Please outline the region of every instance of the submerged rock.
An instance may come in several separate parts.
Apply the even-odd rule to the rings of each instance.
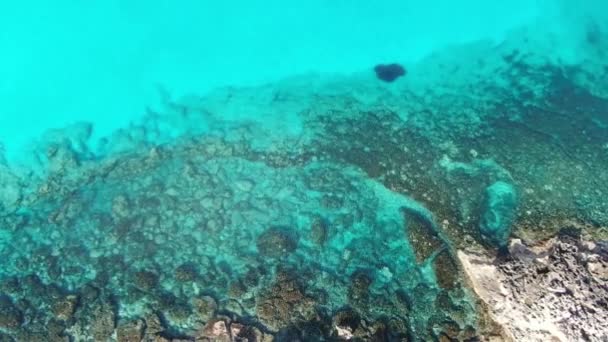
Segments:
[[[148,291],[152,290],[157,287],[159,279],[158,275],[156,273],[149,271],[137,271],[133,276],[133,281],[135,285],[141,290]]]
[[[295,251],[298,243],[296,234],[294,232],[290,231],[288,227],[278,226],[274,226],[262,233],[257,240],[257,247],[259,252],[262,256],[273,257],[281,257]]]
[[[480,224],[480,232],[485,240],[491,244],[500,247],[506,246],[511,232],[511,227],[515,218],[517,202],[517,196],[515,188],[511,184],[501,181],[497,181],[486,188],[484,208]]]
[[[404,67],[399,64],[395,63],[389,64],[381,64],[374,66],[374,70],[378,79],[387,82],[393,82],[398,78],[405,75],[406,71]]]
[[[12,301],[9,297],[0,295],[0,329],[4,329],[9,330],[15,329],[20,326],[23,320],[23,316],[20,310],[14,305]]]
[[[422,213],[411,208],[404,207],[401,210],[404,216],[406,224],[406,232],[408,236],[408,240],[411,242],[416,259],[419,264],[423,263],[430,257],[439,250],[444,247],[444,243],[439,236],[433,226],[433,222]]]
[[[194,264],[190,263],[186,263],[177,267],[175,271],[175,279],[180,282],[190,282],[194,281],[197,277],[198,276],[198,272],[197,268]]]
[[[72,318],[79,298],[75,295],[68,295],[55,302],[52,306],[52,311],[55,316],[55,318],[61,321],[66,321]]]
[[[215,314],[216,310],[218,309],[218,305],[215,299],[209,296],[205,296],[198,298],[194,298],[192,301],[193,310],[196,315],[198,320],[205,322],[209,321]]]
[[[120,323],[116,329],[117,333],[117,342],[139,342],[143,340],[145,328],[145,322],[140,319],[132,321]]]
[[[323,246],[327,240],[328,230],[328,224],[325,218],[324,218],[319,215],[316,215],[311,218],[311,226],[310,239],[318,245]]]
[[[10,171],[8,167],[0,162],[0,214],[14,212],[19,206],[20,202],[22,198],[22,189],[19,178]]]
[[[256,307],[256,311],[261,323],[270,330],[275,332],[294,323],[300,323],[309,321],[315,315],[314,304],[316,302],[305,294],[301,285],[290,276],[281,271],[277,276],[276,283],[259,297]]]

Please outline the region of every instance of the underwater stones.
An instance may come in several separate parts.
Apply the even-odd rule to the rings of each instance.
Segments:
[[[267,257],[276,258],[284,256],[293,252],[297,248],[298,240],[297,235],[289,227],[281,226],[273,226],[262,233],[257,239],[256,244],[260,255]]]
[[[156,273],[149,271],[138,271],[133,274],[132,280],[135,286],[142,290],[146,291],[150,291],[154,289],[158,286],[159,277]]]
[[[111,210],[112,210],[112,216],[116,219],[123,219],[127,218],[130,214],[131,210],[131,205],[129,199],[124,195],[118,195],[113,198]]]
[[[270,330],[275,332],[293,322],[303,322],[308,321],[315,315],[314,304],[314,300],[306,296],[298,283],[288,275],[284,274],[278,274],[276,283],[257,298],[256,310],[259,320],[263,324]]]
[[[310,239],[315,243],[320,246],[324,245],[327,239],[328,231],[328,225],[327,221],[321,215],[316,215],[311,218],[310,235]]]
[[[430,334],[435,338],[433,339],[442,342],[460,341],[460,335],[461,329],[459,325],[455,322],[449,319],[445,318],[438,318],[432,317],[430,321],[436,321],[432,323],[434,324],[429,324]]]
[[[369,288],[372,282],[371,278],[368,274],[368,272],[362,271],[356,271],[351,277],[351,285],[349,289],[349,299],[355,302],[357,302],[368,297],[369,293]]]
[[[4,295],[0,295],[0,329],[11,330],[18,328],[22,324],[23,320],[23,316],[21,311],[14,305],[10,297]]]
[[[198,276],[198,272],[195,265],[190,263],[186,263],[181,265],[176,268],[175,273],[175,279],[180,282],[190,282],[194,281],[197,277]]]
[[[154,341],[158,334],[164,331],[164,329],[160,318],[157,313],[152,313],[144,318],[145,323],[145,327],[144,338],[145,341]]]
[[[163,317],[174,326],[181,325],[187,322],[187,321],[192,314],[192,310],[189,305],[185,302],[181,301],[177,298],[170,303],[163,303],[162,308],[161,306]]]
[[[448,250],[443,250],[434,258],[433,263],[435,274],[439,287],[446,289],[451,289],[458,285],[459,279],[459,268],[457,263]]]
[[[80,292],[80,296],[83,302],[92,302],[98,298],[100,294],[100,290],[96,287],[91,284],[86,284],[81,288]]]
[[[380,64],[375,66],[374,69],[377,78],[385,82],[393,82],[398,78],[405,75],[406,71],[404,67],[399,64],[395,63],[389,64]]]
[[[76,309],[78,301],[78,297],[75,295],[68,295],[62,298],[61,298],[53,303],[51,307],[51,311],[55,316],[55,318],[61,321],[66,321],[71,319]]]
[[[326,316],[324,313],[319,313],[319,315],[312,320],[306,322],[294,324],[279,332],[276,336],[277,341],[285,340],[285,337],[291,337],[288,335],[295,335],[289,340],[308,341],[324,341],[329,340],[334,329],[331,325],[331,318]]]
[[[239,280],[234,280],[229,285],[227,293],[229,297],[234,298],[241,298],[247,291],[247,287]]]
[[[261,268],[257,268],[253,267],[247,270],[247,272],[243,278],[243,284],[248,287],[251,288],[256,287],[259,283],[261,278],[265,273],[263,269]]]
[[[18,278],[13,276],[14,277],[7,277],[3,279],[0,283],[0,292],[3,292],[9,294],[15,294],[20,291],[20,286]]]
[[[116,323],[116,313],[117,311],[115,305],[108,300],[101,301],[97,301],[91,309],[89,319],[90,319],[90,323],[89,327],[91,336],[93,337],[95,341],[105,341],[110,339],[114,331]]]
[[[22,199],[22,189],[19,178],[11,172],[7,166],[0,163],[0,214],[11,213],[15,211],[18,207]]]
[[[222,311],[229,312],[233,315],[237,317],[241,317],[248,316],[250,311],[248,308],[252,308],[255,304],[253,299],[246,301],[247,309],[241,302],[245,303],[245,299],[240,301],[236,299],[229,299],[227,300],[223,300],[221,304]]]
[[[191,300],[193,310],[199,320],[205,322],[209,321],[215,314],[217,309],[218,309],[218,305],[215,299],[209,296],[204,296],[202,297],[198,297]]]
[[[238,323],[234,322],[230,324],[230,333],[234,342],[268,342],[272,340],[272,336],[263,334],[258,328],[252,326],[248,326]]]
[[[336,210],[342,208],[344,205],[344,199],[341,195],[337,194],[330,193],[322,195],[320,203],[324,208]]]
[[[485,199],[482,211],[481,221],[479,226],[482,237],[489,243],[498,247],[506,247],[516,213],[517,199],[516,189],[511,184],[501,181],[497,181],[485,189]]]
[[[413,341],[417,340],[411,335],[413,335],[408,322],[406,318],[396,317],[390,317],[386,323],[388,340],[391,341]],[[425,339],[417,336],[418,340],[422,341]]]
[[[147,293],[134,286],[128,286],[123,290],[123,294],[121,297],[121,301],[126,304],[134,304],[143,299],[147,294]]]
[[[406,232],[415,254],[416,260],[419,264],[423,263],[439,249],[444,247],[444,242],[439,237],[435,231],[432,222],[426,217],[419,212],[410,208],[405,207],[401,208],[402,213],[405,218],[406,228]]]
[[[136,320],[125,322],[120,322],[117,327],[116,334],[117,342],[141,342],[144,336],[145,328],[145,322],[141,319],[136,319]]]

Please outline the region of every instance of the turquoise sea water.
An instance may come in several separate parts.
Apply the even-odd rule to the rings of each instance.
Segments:
[[[0,315],[0,341],[195,341],[474,340],[497,333],[460,271],[456,250],[474,246],[492,253],[504,253],[511,237],[532,241],[549,237],[564,227],[578,226],[595,239],[605,239],[608,225],[608,35],[608,6],[601,1],[545,0],[491,4],[485,1],[308,1],[304,3],[230,1],[215,3],[203,1],[108,1],[96,3],[64,0],[0,4]],[[401,64],[404,74],[390,83],[375,74],[377,64]]]

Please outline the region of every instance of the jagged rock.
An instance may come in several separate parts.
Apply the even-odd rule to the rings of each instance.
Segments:
[[[562,341],[576,341],[580,340],[601,341],[608,339],[608,285],[605,280],[593,276],[586,266],[585,259],[595,259],[602,264],[608,264],[608,254],[595,252],[586,250],[580,240],[567,236],[562,236],[531,246],[525,246],[521,241],[515,240],[510,244],[511,258],[495,259],[487,254],[459,251],[458,256],[477,294],[487,304],[491,316],[504,330],[506,335],[517,341],[557,340]]]
[[[337,337],[342,340],[351,340],[355,336],[355,332],[360,326],[361,322],[361,318],[356,312],[351,309],[345,309],[337,312],[332,319],[332,323]]]
[[[203,327],[202,331],[198,334],[197,339],[206,338],[214,342],[231,342],[231,336],[225,321],[220,319],[212,319]]]

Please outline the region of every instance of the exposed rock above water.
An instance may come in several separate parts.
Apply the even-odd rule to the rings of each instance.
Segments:
[[[528,246],[518,239],[511,241],[508,256],[497,258],[487,254],[468,251],[459,251],[458,256],[475,292],[486,304],[493,319],[504,328],[504,335],[516,341],[605,341],[608,337],[608,249],[605,242],[598,244],[567,235],[562,235],[543,242]]]

